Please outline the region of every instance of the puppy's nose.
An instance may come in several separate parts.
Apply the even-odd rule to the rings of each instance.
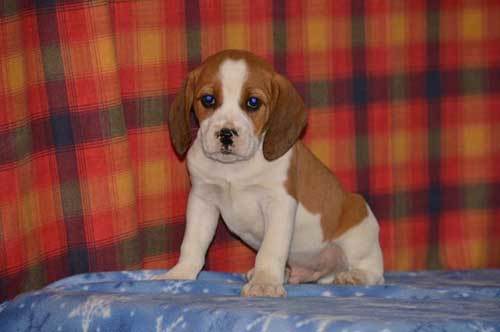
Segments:
[[[218,133],[218,137],[222,144],[226,146],[234,144],[233,143],[233,136],[237,136],[237,131],[234,129],[226,128],[222,128]]]

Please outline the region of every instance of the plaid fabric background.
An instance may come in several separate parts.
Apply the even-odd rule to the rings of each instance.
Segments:
[[[225,48],[245,48],[268,59],[296,85],[309,107],[309,123],[304,139],[313,152],[339,176],[347,188],[364,193],[381,223],[381,238],[387,270],[500,267],[500,47],[500,4],[496,1],[262,1],[122,1],[118,2],[54,1],[0,1],[0,300],[69,275],[90,271],[169,267],[176,262],[184,228],[184,216],[189,185],[184,162],[179,162],[170,145],[166,123],[167,107],[188,72],[209,55]],[[254,254],[220,226],[208,256],[206,269],[244,271],[253,265]]]

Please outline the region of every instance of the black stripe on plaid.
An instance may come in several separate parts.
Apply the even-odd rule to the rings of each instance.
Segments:
[[[37,11],[37,17],[44,73],[45,74],[49,111],[51,115],[50,119],[61,191],[61,199],[68,245],[68,258],[71,274],[89,272],[87,241],[83,219],[83,212],[76,154],[72,145],[74,144],[73,128],[70,120],[66,86],[64,78],[64,71],[59,43],[60,43],[56,11]]]
[[[201,38],[200,25],[201,27],[200,18],[200,8],[198,0],[185,0],[185,22],[187,49],[188,67],[189,71],[195,68],[200,64],[201,60]]]
[[[273,21],[273,35],[274,57],[274,68],[277,72],[282,74],[286,74],[287,70],[287,62],[286,60],[287,42],[286,15],[286,0],[277,0],[273,2]]]
[[[434,203],[432,201],[433,197],[430,189],[425,188],[413,190],[398,191],[388,194],[376,194],[371,196],[372,204],[372,208],[377,218],[387,220],[398,220],[418,216],[423,216],[427,217],[429,211]],[[494,206],[498,196],[495,192],[496,188],[499,188],[500,183],[491,183],[477,182],[477,183],[453,185],[442,185],[440,189],[441,197],[440,213],[449,212],[457,212],[465,210],[470,211],[482,211]]]
[[[427,0],[426,26],[427,32],[427,55],[426,53],[428,71],[426,77],[426,99],[428,107],[428,146],[429,156],[428,163],[429,185],[428,195],[429,207],[427,212],[430,219],[429,236],[429,249],[427,259],[427,266],[432,269],[437,269],[441,267],[439,248],[440,220],[442,208],[442,200],[443,190],[441,186],[441,133],[440,129],[441,125],[441,100],[442,88],[441,76],[439,71],[440,61],[440,10],[440,2],[436,0]]]
[[[364,21],[365,13],[364,1],[353,1],[351,4],[351,37],[352,49],[351,53],[353,66],[352,89],[352,98],[354,109],[354,121],[356,138],[355,139],[355,152],[357,169],[356,173],[357,191],[363,194],[369,202],[370,182],[370,175],[368,171],[369,161],[368,130],[367,108],[368,96],[368,82],[366,65],[365,32],[366,26]]]

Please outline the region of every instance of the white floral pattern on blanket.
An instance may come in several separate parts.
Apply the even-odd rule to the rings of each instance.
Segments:
[[[161,271],[134,271],[84,274],[60,280],[39,291],[23,294],[11,301],[0,304],[0,331],[172,331],[299,331],[319,331],[480,331],[489,332],[500,331],[500,270],[478,270],[472,271],[401,273],[386,273],[386,285],[363,287],[306,284],[300,285],[286,285],[288,297],[283,299],[257,298],[243,298],[238,295],[245,280],[241,274],[202,272],[197,281],[155,281],[150,279]]]

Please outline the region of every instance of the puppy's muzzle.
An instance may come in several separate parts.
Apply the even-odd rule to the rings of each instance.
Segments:
[[[238,134],[236,130],[231,128],[222,128],[217,134],[217,136],[221,143],[223,147],[223,152],[228,151],[230,146],[233,145],[233,136],[238,136]]]

